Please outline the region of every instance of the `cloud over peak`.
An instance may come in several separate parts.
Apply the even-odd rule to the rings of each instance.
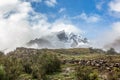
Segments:
[[[30,2],[23,0],[25,1],[15,0],[15,2],[13,2],[10,0],[3,0],[5,1],[0,1],[0,4],[3,4],[1,5],[0,6],[0,33],[0,47],[1,51],[3,49],[10,48],[14,49],[16,47],[22,46],[27,42],[30,40],[37,38],[39,38],[52,32],[57,32],[59,27],[59,30],[65,30],[67,32],[71,31],[72,32],[80,32],[80,30],[74,25],[70,22],[67,20],[65,20],[69,22],[66,23],[64,20],[60,19],[55,20],[55,22],[52,22],[52,23],[48,21],[48,17],[44,14],[40,12],[39,13],[34,11],[32,6],[31,5],[31,0]],[[57,3],[54,0],[53,1],[53,3]]]

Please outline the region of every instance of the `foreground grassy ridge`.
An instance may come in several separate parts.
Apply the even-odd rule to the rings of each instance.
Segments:
[[[105,52],[99,49],[80,48],[70,49],[33,49],[21,48],[17,48],[16,50],[11,52],[6,55],[5,55],[2,53],[0,53],[0,80],[106,80],[116,80],[120,78],[120,68],[119,63],[120,65],[120,55],[118,54],[113,54],[115,55],[109,54],[108,56],[107,52]],[[111,75],[114,75],[112,78]],[[1,77],[2,76],[4,77]]]

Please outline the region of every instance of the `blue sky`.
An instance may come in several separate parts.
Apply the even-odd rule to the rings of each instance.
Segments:
[[[47,15],[48,16],[48,20],[50,21],[54,21],[59,18],[65,18],[69,20],[75,25],[79,28],[84,30],[86,32],[86,36],[90,37],[88,38],[92,38],[96,36],[98,35],[96,34],[100,34],[103,31],[107,30],[111,28],[110,24],[116,21],[119,21],[120,19],[113,16],[115,14],[111,14],[109,10],[110,8],[109,3],[113,0],[56,0],[56,4],[53,5],[55,6],[48,6],[43,2],[33,2],[31,3],[33,8],[34,8],[35,11],[39,13],[39,12]],[[87,19],[90,20],[87,18],[93,19],[95,18],[95,20],[87,21]],[[86,17],[86,18],[82,18],[82,17]],[[83,14],[84,16],[81,15]],[[53,16],[54,14],[54,18]]]

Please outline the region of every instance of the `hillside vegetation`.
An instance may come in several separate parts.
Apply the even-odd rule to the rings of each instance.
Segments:
[[[36,49],[26,48],[20,47],[22,48],[17,48],[17,49],[5,55],[4,53],[0,52],[0,80],[119,80],[120,78],[120,55],[116,53],[112,47],[109,51],[104,51],[100,49],[87,48],[83,48],[65,49]]]

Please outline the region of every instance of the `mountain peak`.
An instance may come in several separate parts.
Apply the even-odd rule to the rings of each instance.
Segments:
[[[73,47],[71,48],[78,47],[82,44],[80,43],[84,44],[88,44],[88,39],[86,38],[82,38],[81,36],[71,32],[70,34],[65,32],[64,30],[54,33],[52,33],[46,36],[34,39],[35,40],[31,40],[27,43],[27,47],[35,47],[36,46],[38,48],[68,48]]]

